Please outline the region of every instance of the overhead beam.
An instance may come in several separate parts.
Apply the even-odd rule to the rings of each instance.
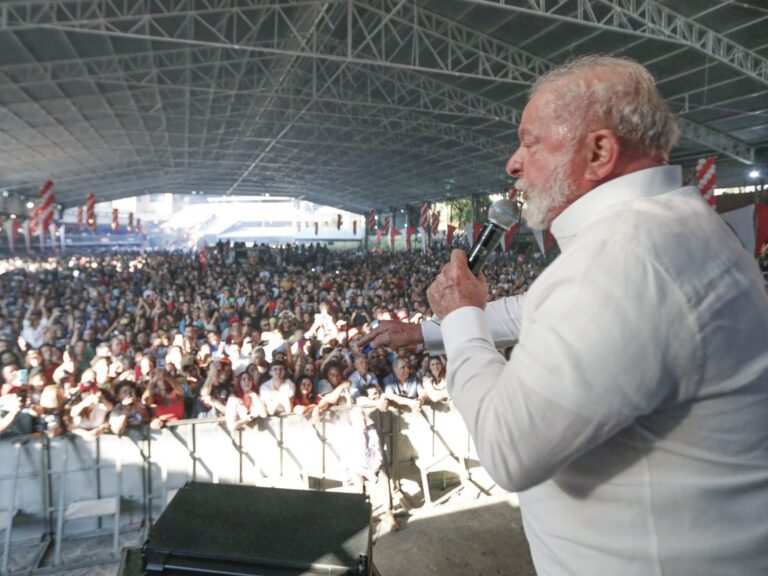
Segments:
[[[370,4],[358,1],[328,2],[347,12],[344,18],[323,18],[316,32],[321,36],[337,36],[342,26],[347,48],[339,50],[333,45],[318,45],[292,28],[291,8],[309,3],[292,2],[264,3],[254,0],[212,4],[186,0],[167,2],[128,2],[121,0],[65,0],[54,2],[31,1],[3,3],[0,13],[0,30],[43,28],[137,39],[149,39],[175,44],[228,48],[265,54],[283,54],[389,67],[397,69],[444,74],[452,77],[475,78],[526,85],[547,67],[544,61],[518,48],[421,8],[413,3],[394,0],[379,0]],[[257,36],[257,32],[270,25],[278,34]],[[293,49],[283,47],[287,35],[298,41]]]
[[[463,0],[474,4],[497,7],[508,11],[543,16],[569,22],[575,22],[593,27],[679,43],[695,49],[732,67],[768,86],[768,59],[712,30],[685,17],[653,0],[578,0],[566,2],[559,0],[530,0],[526,3],[512,3],[507,0]]]

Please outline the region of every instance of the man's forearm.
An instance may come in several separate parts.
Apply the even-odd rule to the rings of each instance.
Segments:
[[[487,323],[496,348],[504,348],[512,345],[517,341],[522,323],[522,318],[525,295],[508,297],[488,303],[484,311]],[[439,321],[434,319],[424,321],[420,325],[422,340],[430,355],[437,355],[444,354],[445,350]]]

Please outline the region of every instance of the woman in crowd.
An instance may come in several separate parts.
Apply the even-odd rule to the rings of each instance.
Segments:
[[[314,391],[314,383],[311,377],[304,375],[299,379],[298,390],[294,399],[294,403],[293,412],[310,417],[317,405],[317,397]]]
[[[432,402],[439,402],[449,399],[446,386],[446,363],[443,356],[429,356],[428,372],[421,381],[428,399]]]
[[[145,406],[137,396],[135,388],[131,382],[125,380],[118,385],[116,403],[109,416],[109,427],[112,434],[123,435],[128,427],[137,428],[150,421],[149,413]]]
[[[235,386],[234,393],[228,397],[225,409],[225,416],[227,427],[232,431],[242,428],[256,418],[263,418],[267,417],[267,411],[264,403],[256,392],[253,378],[249,372],[245,371],[239,374],[235,379]]]
[[[169,422],[184,419],[184,390],[178,379],[174,377],[163,369],[157,369],[141,397],[142,404],[149,410],[151,416],[150,427],[154,429],[159,429],[163,427]]]

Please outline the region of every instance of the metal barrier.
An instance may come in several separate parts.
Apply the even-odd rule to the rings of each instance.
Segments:
[[[57,438],[31,437],[0,441],[0,512],[4,546],[0,567],[3,574],[34,572],[52,542],[58,559],[62,538],[55,542],[53,527],[61,535],[65,518],[67,537],[108,534],[151,526],[177,489],[190,481],[320,489],[335,489],[352,481],[354,465],[347,460],[347,447],[355,429],[350,425],[349,408],[334,408],[316,423],[296,414],[258,420],[250,427],[231,432],[221,419],[177,421],[158,431],[132,431],[121,438],[105,434],[90,442],[71,435]],[[430,504],[428,473],[443,469],[456,473],[472,455],[471,441],[462,420],[448,403],[425,406],[421,412],[366,411],[375,424],[382,443],[385,471],[396,485],[406,478],[421,485],[424,503]],[[113,498],[121,504],[103,515],[70,513],[65,516],[69,504],[83,499],[106,501]],[[33,545],[43,548],[22,568],[11,562],[15,550]],[[22,529],[14,528],[19,515],[36,520]],[[470,478],[459,471],[455,478],[463,482]],[[65,558],[62,567],[75,566]]]

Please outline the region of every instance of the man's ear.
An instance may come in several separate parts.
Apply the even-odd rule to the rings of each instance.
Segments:
[[[585,145],[585,150],[587,154],[587,163],[585,173],[585,179],[594,182],[601,182],[609,178],[613,173],[617,165],[621,152],[621,143],[619,139],[613,131],[607,128],[592,131],[587,134]]]

